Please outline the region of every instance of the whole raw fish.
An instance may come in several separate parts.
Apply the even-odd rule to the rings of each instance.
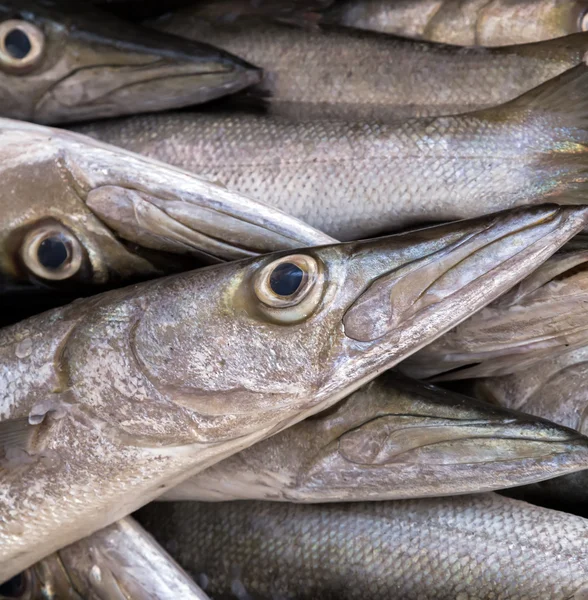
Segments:
[[[30,0],[1,0],[0,5],[0,116],[46,123],[61,123],[174,108],[204,102],[242,89],[260,80],[260,73],[257,68],[234,56],[210,46],[141,28],[94,9],[86,3],[74,2],[43,3]]]
[[[465,115],[391,123],[331,121],[296,122],[280,118],[243,113],[185,113],[147,116],[81,126],[78,131],[221,181],[232,188],[267,202],[335,237],[344,240],[371,236],[419,223],[477,216],[502,208],[545,201],[546,196],[565,202],[585,202],[583,190],[587,182],[588,146],[588,67],[581,64],[504,106]]]
[[[588,30],[588,2],[583,0],[338,0],[333,6],[320,14],[320,21],[444,43],[471,46],[476,45],[488,47],[537,42]]]
[[[588,439],[550,423],[500,409],[448,391],[408,379],[389,372],[366,385],[330,410],[310,418],[213,466],[167,492],[163,500],[212,500],[257,499],[304,502],[376,500],[448,495],[492,490],[542,479],[588,467]]]
[[[578,430],[577,423],[548,414],[527,410],[525,403],[527,383],[548,373],[555,374],[559,369],[559,355],[571,349],[588,344],[588,250],[561,253],[553,257],[512,290],[413,357],[400,367],[404,372],[420,378],[433,377],[438,380],[466,379],[478,377],[505,375],[516,371],[524,382],[514,395],[515,404],[508,402],[506,406],[546,417]],[[542,402],[552,403],[554,396],[550,394],[538,383],[537,391]],[[538,367],[535,363],[545,362],[552,364],[552,368]],[[513,388],[508,384],[509,391],[516,392]]]
[[[193,6],[162,18],[151,25],[159,30],[211,44],[241,56],[264,70],[263,82],[251,93],[271,101],[272,110],[304,118],[310,115],[360,119],[446,115],[502,104],[579,64],[588,50],[588,33],[582,33],[551,41],[493,49],[460,47],[417,41],[371,32],[326,26],[307,28],[244,17],[228,21],[207,17],[208,7]],[[214,2],[212,10],[222,11],[223,3]],[[230,1],[225,10],[232,10]]]
[[[5,580],[52,552],[116,521],[199,471],[337,402],[484,306],[526,276],[588,222],[588,208],[545,205],[378,239],[279,253],[202,269],[102,294],[32,318],[0,331],[0,448],[5,449],[0,472],[0,581]]]
[[[0,287],[10,290],[31,281],[63,290],[78,291],[85,286],[120,284],[133,279],[151,277],[206,262],[235,259],[285,249],[334,242],[332,238],[273,208],[181,170],[69,132],[7,119],[0,119],[0,212],[2,216],[0,231]]]
[[[138,519],[213,598],[272,600],[276,598],[295,598],[299,600],[377,600],[383,598],[410,600],[440,600],[506,598],[513,600],[567,600],[585,597],[588,586],[588,556],[585,551],[588,534],[588,520],[556,511],[552,511],[492,494],[406,501],[315,505],[243,501],[218,504],[187,502],[151,505],[139,512]]]
[[[17,575],[0,587],[0,599],[39,600],[137,600],[207,600],[207,596],[179,566],[136,521],[128,517],[44,559],[26,571]]]

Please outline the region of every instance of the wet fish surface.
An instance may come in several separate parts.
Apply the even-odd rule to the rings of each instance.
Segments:
[[[319,14],[321,22],[332,23],[437,42],[468,46],[476,45],[490,47],[537,42],[584,31],[588,28],[588,2],[583,0],[365,0],[339,0]]]
[[[2,225],[0,229],[0,289],[25,296],[28,284],[39,284],[48,295],[51,289],[69,294],[156,276],[208,263],[241,258],[283,249],[332,243],[334,239],[271,207],[181,170],[69,132],[7,119],[0,119],[0,172],[3,184],[0,194]]]
[[[163,500],[205,500],[260,499],[301,502],[352,501],[410,498],[486,491],[537,480],[588,467],[588,439],[550,423],[500,409],[436,387],[407,379],[390,371],[363,387],[331,409],[306,420],[215,465],[167,492]]]
[[[329,26],[308,28],[245,17],[232,20],[207,19],[207,6],[178,11],[151,24],[159,30],[211,44],[241,56],[264,70],[263,81],[256,94],[271,101],[271,110],[302,118],[310,114],[359,120],[400,118],[454,114],[502,104],[579,64],[588,50],[588,34],[582,33],[551,41],[496,49],[459,47],[405,39],[383,34]],[[216,11],[221,10],[216,2],[212,8]]]
[[[92,8],[88,3],[72,2],[45,3],[26,0],[3,0],[0,4],[0,116],[45,123],[60,123],[169,109],[205,102],[240,90],[259,81],[260,73],[257,67],[212,46],[144,29]]]
[[[588,521],[579,517],[536,507],[492,494],[470,496],[388,502],[317,505],[241,501],[218,504],[187,502],[151,505],[139,512],[138,519],[197,581],[208,583],[205,591],[215,598],[297,599],[330,600],[396,598],[404,600],[454,600],[458,598],[503,598],[532,600],[582,598],[588,587],[588,561],[584,551],[588,534]]]
[[[0,330],[0,467],[0,581],[6,580],[52,552],[114,522],[206,467],[336,403],[509,289],[587,225],[588,208],[545,205],[378,239],[267,255],[185,273],[88,298]]]
[[[128,517],[44,559],[29,569],[0,586],[0,599],[10,598],[22,600],[33,600],[37,598],[45,600],[120,600],[128,598],[135,600],[207,600],[208,598],[162,547],[132,518]]]
[[[518,286],[447,334],[440,340],[424,349],[400,367],[406,373],[419,378],[431,377],[437,380],[453,380],[516,374],[505,388],[513,395],[510,402],[499,402],[505,406],[547,418],[575,429],[581,429],[570,414],[564,419],[530,409],[524,402],[531,390],[537,391],[541,402],[553,403],[560,392],[558,384],[550,393],[545,387],[549,382],[542,377],[554,378],[561,369],[565,370],[568,357],[577,357],[570,350],[578,347],[579,357],[583,356],[582,349],[588,342],[588,251],[580,250],[559,253],[540,267]],[[566,412],[571,408],[562,400],[561,409]]]
[[[372,236],[423,222],[436,222],[480,215],[498,209],[543,201],[547,197],[564,202],[584,202],[582,191],[586,178],[588,132],[584,129],[588,106],[588,67],[582,64],[501,107],[459,116],[409,120],[399,123],[324,121],[301,122],[244,113],[223,114],[185,113],[146,116],[76,127],[82,133],[224,182],[228,187],[264,200],[336,238],[346,240]]]

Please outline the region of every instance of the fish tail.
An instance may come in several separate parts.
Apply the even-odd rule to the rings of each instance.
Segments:
[[[480,111],[476,114],[486,120],[514,126],[525,135],[519,138],[522,153],[532,153],[535,157],[533,164],[537,181],[544,182],[541,191],[542,196],[565,196],[565,203],[588,203],[588,65],[582,63],[501,106]]]

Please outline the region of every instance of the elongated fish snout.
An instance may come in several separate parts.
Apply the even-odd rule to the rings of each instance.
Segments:
[[[46,91],[36,105],[34,111],[34,120],[41,123],[69,122],[143,112],[158,111],[203,103],[240,90],[258,82],[262,72],[254,66],[213,47],[181,40],[181,45],[194,46],[183,52],[160,51],[156,48],[118,48],[105,42],[98,44],[90,52],[82,53],[84,66],[77,68]],[[170,48],[177,42],[170,36]]]
[[[168,34],[150,31],[118,19],[87,6],[80,6],[75,3],[60,5],[59,10],[47,5],[30,1],[14,2],[0,0],[0,115],[50,124],[165,110],[201,103],[238,91],[261,80],[261,70],[239,58],[212,46]]]
[[[341,320],[349,348],[369,361],[369,355],[384,365],[389,358],[382,350],[383,344],[394,354],[406,355],[428,343],[432,331],[439,334],[452,323],[457,323],[486,305],[491,297],[498,297],[545,260],[568,239],[583,228],[588,218],[588,207],[559,207],[552,204],[505,212],[478,219],[397,235],[398,246],[385,245],[385,239],[357,243],[355,249],[356,271],[372,275],[349,304]],[[412,245],[402,247],[403,240]]]

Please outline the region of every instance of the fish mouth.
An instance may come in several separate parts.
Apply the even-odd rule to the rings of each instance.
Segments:
[[[96,64],[78,68],[52,85],[43,95],[35,106],[35,121],[42,123],[72,122],[90,119],[165,110],[203,103],[241,90],[260,81],[261,71],[255,67],[239,60],[234,61],[221,57],[207,61],[179,61],[156,57],[137,64]]]
[[[517,269],[530,255],[540,251],[541,245],[557,249],[568,219],[577,220],[568,209],[552,205],[546,205],[535,208],[499,213],[488,218],[463,222],[461,233],[458,229],[443,236],[442,228],[431,228],[420,232],[442,233],[438,239],[430,242],[430,252],[402,264],[375,277],[348,308],[342,320],[346,336],[359,342],[372,342],[380,339],[412,319],[460,296],[464,302],[475,288],[478,297],[484,295],[479,287],[487,280],[503,280],[507,287],[516,284],[508,269]],[[419,235],[419,231],[406,234],[407,239]],[[581,211],[580,219],[586,219],[586,211]],[[439,247],[439,241],[445,244]]]
[[[571,237],[582,230],[588,219],[588,207],[541,205],[535,207],[506,211],[485,217],[406,233],[401,235],[350,244],[349,260],[353,266],[349,285],[351,298],[345,302],[341,322],[345,352],[351,359],[343,377],[352,383],[346,394],[400,362],[470,316],[507,291],[540,265]]]

